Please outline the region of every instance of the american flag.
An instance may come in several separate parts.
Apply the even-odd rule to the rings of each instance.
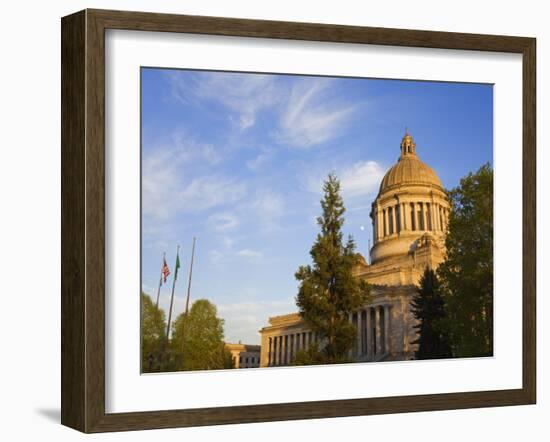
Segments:
[[[165,259],[164,257],[163,261],[162,272],[164,280],[164,284],[165,282],[166,284],[167,278],[170,274],[170,271]]]

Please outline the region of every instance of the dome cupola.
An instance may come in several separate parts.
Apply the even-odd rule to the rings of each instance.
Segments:
[[[402,140],[401,145],[401,158],[412,155],[416,156],[416,152],[415,151],[416,145],[411,135],[409,134],[407,129],[406,128],[405,134]]]
[[[379,195],[386,191],[398,186],[415,184],[422,185],[433,186],[439,189],[443,190],[442,184],[438,176],[430,167],[420,160],[416,152],[416,145],[411,135],[407,131],[401,142],[401,154],[397,163],[388,170],[383,178],[380,186]]]
[[[371,259],[373,263],[393,256],[411,253],[419,239],[427,234],[437,240],[443,240],[447,228],[449,205],[446,193],[438,176],[428,165],[421,161],[416,152],[416,144],[411,134],[406,130],[400,145],[400,155],[398,161],[386,173],[381,182],[378,195],[372,205],[371,217],[373,224],[373,235],[374,245],[371,251]]]

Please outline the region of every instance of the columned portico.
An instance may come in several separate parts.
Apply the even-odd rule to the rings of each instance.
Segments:
[[[388,304],[369,306],[359,310],[355,313],[349,315],[349,320],[356,328],[356,345],[348,353],[348,357],[353,358],[358,361],[371,361],[376,360],[391,353],[391,306]]]
[[[270,322],[276,324],[261,330],[267,332],[271,328],[270,335],[262,338],[261,366],[279,366],[292,365],[299,351],[309,349],[313,343],[317,343],[321,349],[326,344],[326,340],[321,340],[317,333],[310,330],[302,319],[296,313],[279,317],[270,318]],[[348,315],[348,319],[356,328],[356,340],[348,355],[350,359],[358,361],[375,361],[387,356],[391,351],[390,343],[391,325],[390,314],[392,307],[388,304],[372,304],[365,306],[354,313]]]

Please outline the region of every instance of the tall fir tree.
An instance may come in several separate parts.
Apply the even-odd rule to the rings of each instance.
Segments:
[[[444,302],[440,292],[439,282],[435,273],[432,269],[426,267],[416,294],[411,301],[411,310],[418,323],[415,327],[418,333],[418,338],[412,344],[418,344],[418,348],[415,353],[416,359],[430,359],[447,358],[452,357],[452,352],[446,335],[441,326],[441,321],[445,316]]]
[[[490,165],[486,164],[475,173],[471,173],[462,179],[459,186],[449,192],[451,208],[448,231],[446,238],[446,260],[438,267],[438,276],[446,306],[447,316],[443,322],[448,331],[455,357],[468,357],[491,356],[493,352],[493,171]]]
[[[367,282],[354,276],[353,272],[360,258],[355,252],[355,243],[350,235],[344,245],[342,231],[345,209],[340,192],[340,182],[334,174],[330,174],[323,187],[324,196],[321,201],[322,215],[316,220],[321,229],[310,252],[314,264],[300,267],[295,275],[300,284],[296,302],[301,315],[322,340],[318,354],[311,357],[318,363],[336,363],[346,361],[346,355],[353,345],[357,335],[355,326],[349,322],[349,314],[355,312],[369,300],[370,292]]]

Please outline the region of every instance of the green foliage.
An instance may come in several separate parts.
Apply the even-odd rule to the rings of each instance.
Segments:
[[[162,349],[164,344],[166,327],[164,311],[156,307],[149,296],[142,292],[141,295],[141,363],[143,372],[157,372],[162,371],[162,366],[163,354]]]
[[[325,358],[323,354],[320,350],[317,342],[313,342],[306,350],[299,350],[296,354],[295,358],[292,365],[317,365],[325,363]]]
[[[323,187],[325,197],[321,200],[322,214],[317,220],[320,230],[310,252],[314,265],[301,266],[295,275],[300,284],[296,302],[301,315],[320,336],[324,344],[315,357],[311,355],[313,360],[321,359],[322,363],[334,363],[346,361],[346,354],[352,347],[356,338],[356,327],[348,321],[349,314],[356,311],[367,302],[370,294],[369,286],[365,281],[355,277],[353,271],[359,261],[359,256],[355,252],[355,244],[351,236],[344,245],[341,229],[345,220],[343,216],[345,209],[340,193],[340,184],[335,175],[330,174]]]
[[[441,328],[440,322],[445,316],[444,302],[440,292],[440,286],[435,272],[427,267],[420,281],[420,285],[417,290],[417,294],[413,298],[411,304],[412,313],[419,322],[415,327],[418,333],[418,339],[412,343],[418,345],[418,349],[415,354],[417,359],[428,359],[447,358],[452,357],[451,349],[444,332]]]
[[[194,302],[187,316],[183,313],[175,320],[172,329],[171,350],[174,356],[175,370],[208,370],[228,368],[234,368],[230,352],[225,347],[224,341],[223,320],[217,317],[217,310],[214,304],[205,299],[201,299]]]
[[[452,210],[449,219],[449,229],[446,239],[447,259],[438,269],[438,276],[441,283],[441,289],[447,309],[447,316],[442,322],[449,334],[455,356],[462,357],[489,356],[493,354],[493,170],[488,164],[481,167],[475,174],[471,173],[462,179],[459,186],[449,193]]]

